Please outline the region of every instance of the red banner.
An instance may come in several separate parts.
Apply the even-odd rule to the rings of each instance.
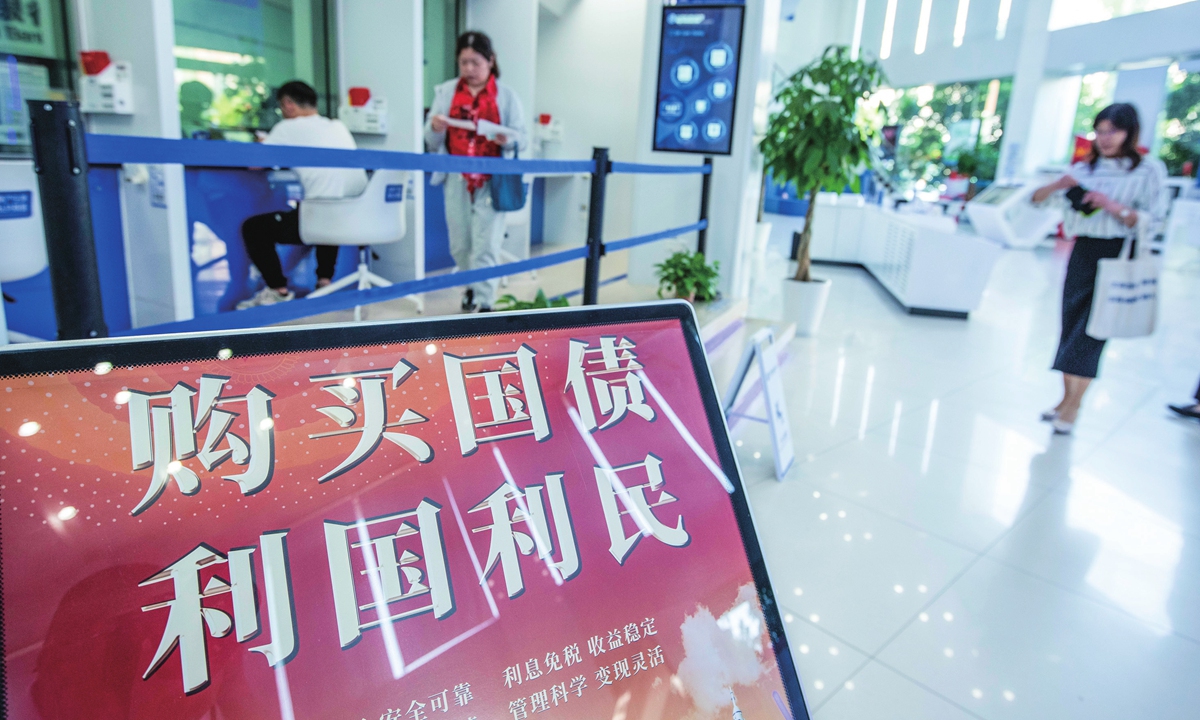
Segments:
[[[775,655],[783,636],[765,583],[752,534],[728,444],[711,420],[716,401],[690,323],[672,319],[571,327],[572,312],[533,317],[521,331],[333,347],[355,331],[317,330],[233,337],[217,356],[192,351],[185,341],[100,345],[72,352],[95,366],[84,370],[0,376],[0,479],[6,691],[9,718],[326,718],[379,720],[573,718],[788,718],[788,696]],[[445,322],[420,326],[446,334],[459,326]],[[794,675],[785,685],[799,699]]]

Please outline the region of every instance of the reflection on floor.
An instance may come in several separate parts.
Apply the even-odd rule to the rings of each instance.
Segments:
[[[1152,338],[1112,342],[1072,437],[1053,437],[1037,415],[1058,400],[1060,378],[1048,370],[1057,339],[1058,294],[1067,250],[1004,253],[980,309],[965,321],[907,316],[862,270],[821,266],[818,273],[835,281],[820,336],[792,341],[783,370],[799,463],[782,484],[774,479],[769,436],[752,422],[732,431],[808,704],[817,720],[984,718],[1196,718],[1200,700],[1200,445],[1200,423],[1173,418],[1164,405],[1191,397],[1200,368],[1200,252],[1183,246],[1168,252],[1159,331]],[[773,241],[758,263],[750,314],[768,319],[778,312],[777,278],[784,272],[782,243]]]

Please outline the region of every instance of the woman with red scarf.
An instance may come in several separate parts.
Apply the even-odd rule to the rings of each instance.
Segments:
[[[515,150],[524,145],[525,125],[523,108],[512,89],[498,81],[500,73],[490,38],[481,32],[466,32],[457,41],[458,78],[436,86],[425,130],[426,149],[431,152],[477,157],[501,157],[505,150]],[[489,181],[492,176],[485,174],[435,173],[431,184],[444,184],[445,208],[451,253],[460,271],[497,265],[505,230],[504,213],[493,210]],[[499,281],[495,279],[472,284],[465,290],[462,305],[465,311],[491,311]],[[499,134],[488,137],[464,126],[475,125],[483,119],[514,131],[514,136]]]

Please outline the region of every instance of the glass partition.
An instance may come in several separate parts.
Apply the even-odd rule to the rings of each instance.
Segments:
[[[269,129],[280,119],[273,93],[281,84],[294,79],[304,80],[318,91],[320,113],[330,116],[337,105],[333,16],[334,0],[174,0],[175,28],[176,85],[179,98],[183,136],[251,141],[256,131]]]
[[[67,100],[71,81],[72,56],[63,0],[0,0],[0,156],[23,156],[29,153],[28,119],[25,101],[32,99]]]

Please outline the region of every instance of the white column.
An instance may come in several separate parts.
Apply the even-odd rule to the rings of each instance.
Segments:
[[[466,29],[482,31],[491,38],[501,72],[501,81],[513,89],[523,106],[527,127],[532,134],[535,112],[535,92],[537,57],[539,0],[466,0]],[[501,261],[506,262],[527,257],[530,245],[530,224],[515,219],[521,217],[514,213],[508,220],[521,223],[507,226]],[[564,62],[579,62],[576,58],[564,58]]]
[[[1043,79],[1050,34],[1048,28],[1052,0],[1028,0],[1025,10],[1020,44],[1001,145],[997,179],[1010,179],[1026,172],[1025,150],[1032,132],[1044,132],[1034,122],[1038,94]]]
[[[539,4],[538,0],[467,0],[466,9],[467,30],[479,30],[491,38],[501,70],[501,80],[515,91],[523,105],[529,121],[534,113]],[[564,58],[563,62],[587,62],[581,58]]]
[[[752,249],[761,184],[762,160],[755,141],[755,129],[765,127],[767,107],[771,97],[771,76],[779,30],[780,0],[747,0],[743,33],[732,154],[714,158],[707,242],[707,257],[720,262],[720,289],[726,296],[740,298],[748,294],[747,252]],[[697,176],[637,176],[635,180],[632,233],[643,234],[697,221],[701,181]],[[650,0],[648,4],[639,108],[638,155],[639,162],[699,164],[700,156],[651,152],[657,85],[658,49],[661,31],[662,0]],[[641,246],[630,251],[630,283],[655,284],[653,265],[685,243],[668,241]],[[694,236],[685,239],[687,247],[695,248]]]
[[[1041,166],[1060,164],[1069,159],[1073,136],[1072,132],[1083,77],[1076,75],[1043,80],[1039,88],[1034,108],[1032,126],[1038,129],[1029,135],[1023,160],[1023,173],[1032,174]]]
[[[174,14],[171,0],[77,0],[77,37],[81,50],[106,50],[114,60],[131,62],[134,87],[134,115],[90,115],[88,122],[89,132],[179,139],[181,135],[179,111],[174,76]],[[161,172],[165,191],[162,199],[151,193],[147,172],[125,173],[122,185],[122,209],[131,311],[134,327],[194,317],[183,169],[180,165],[153,166],[152,173]]]
[[[1141,129],[1139,144],[1152,150],[1156,139],[1157,122],[1166,100],[1167,88],[1167,73],[1170,65],[1165,64],[1157,66],[1125,70],[1119,71],[1114,92],[1114,102],[1132,103],[1138,110]]]
[[[339,0],[338,45],[340,102],[345,102],[348,87],[369,87],[373,97],[385,97],[388,107],[388,133],[384,135],[359,134],[354,137],[359,148],[423,153],[423,62],[423,4],[421,0]],[[407,235],[402,241],[373,248],[380,258],[373,266],[377,273],[394,282],[424,277],[424,185],[422,173],[414,171],[407,195]]]

